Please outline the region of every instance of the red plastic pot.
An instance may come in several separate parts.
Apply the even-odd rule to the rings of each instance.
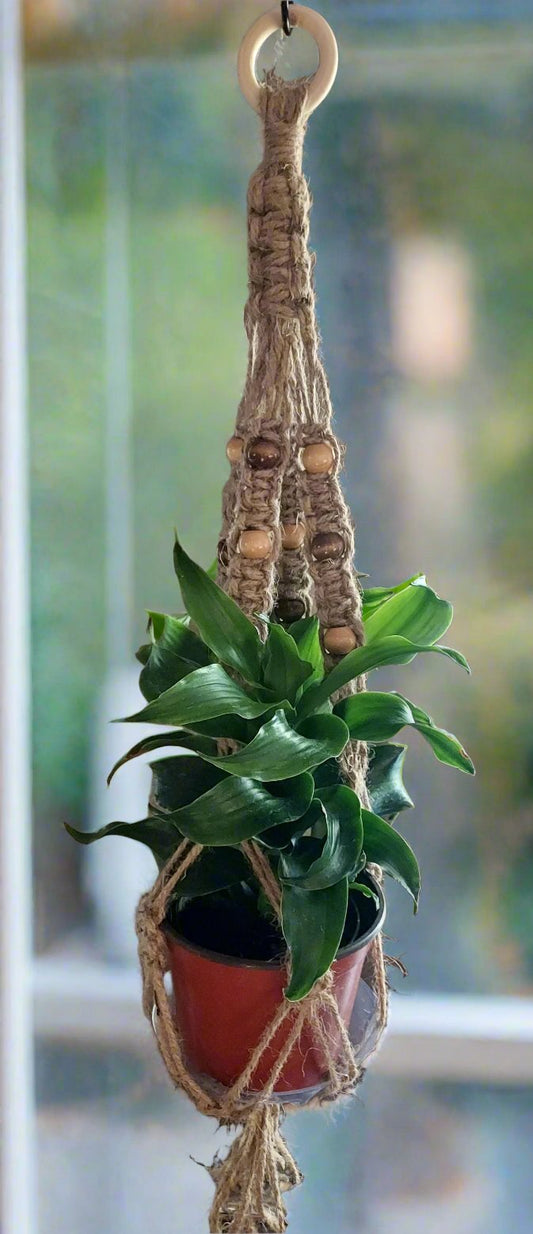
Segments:
[[[287,982],[286,966],[269,962],[247,961],[209,951],[182,938],[173,928],[166,926],[177,1023],[181,1033],[189,1066],[198,1074],[205,1074],[229,1087],[242,1073],[264,1030],[272,1020],[281,1001]],[[382,926],[385,914],[385,904],[381,888],[371,880],[381,903],[372,927],[358,940],[342,949],[332,967],[335,994],[343,1022],[349,1025],[365,959],[372,941]],[[275,1086],[276,1093],[292,1093],[319,1087],[324,1081],[324,1062],[319,1048],[314,1045],[310,1030],[304,1029],[299,1041],[291,1052]],[[256,1068],[250,1091],[260,1090],[267,1080],[271,1069],[290,1032],[296,1010],[284,1021]],[[335,1028],[331,1023],[331,1041],[335,1040]]]

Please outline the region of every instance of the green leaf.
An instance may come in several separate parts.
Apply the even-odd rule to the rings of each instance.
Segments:
[[[210,737],[191,734],[180,731],[172,730],[162,734],[158,733],[144,738],[135,745],[115,763],[107,779],[108,785],[118,770],[126,763],[140,756],[166,747],[175,746],[185,749],[201,750],[205,753],[216,755],[217,751],[216,741]]]
[[[133,823],[121,822],[112,822],[96,831],[92,832],[82,832],[75,829],[68,824],[64,824],[67,831],[79,844],[89,845],[106,836],[115,835],[132,839],[142,843],[150,848],[160,868],[164,866],[181,842],[182,836],[172,820],[168,818],[154,816]]]
[[[412,584],[418,581],[423,585],[427,583],[425,577],[422,573],[418,573],[407,580],[393,587],[364,588],[363,593],[363,612],[362,610],[363,621],[366,621],[379,607],[393,596],[405,590]]]
[[[244,881],[250,877],[250,866],[243,853],[236,849],[230,847],[213,849],[205,848],[175,887],[175,896],[192,898],[208,895]]]
[[[218,561],[217,557],[215,557],[208,568],[207,567],[206,573],[211,580],[216,580],[217,575],[218,571]]]
[[[336,955],[341,941],[345,923],[348,901],[348,883],[346,878],[334,886],[315,891],[311,891],[285,884],[282,891],[282,930],[291,955],[291,970],[289,984],[285,991],[285,997],[291,1001],[299,1001],[309,992],[317,980],[328,970]]]
[[[211,659],[209,650],[197,635],[182,621],[170,615],[150,612],[149,616],[155,640],[151,646],[147,661],[140,674],[139,683],[142,693],[147,700],[154,699],[195,669],[209,664]]]
[[[152,776],[152,785],[150,795],[150,806],[157,811],[172,813],[189,804],[225,778],[226,773],[195,755],[178,755],[161,759],[151,764]]]
[[[400,589],[374,611],[365,623],[366,644],[393,635],[406,637],[416,644],[432,645],[443,635],[450,625],[453,615],[453,609],[450,603],[438,597],[422,576],[405,588]]]
[[[144,644],[139,647],[135,653],[136,658],[143,666],[147,663],[151,653],[153,645],[152,642],[148,644]]]
[[[303,839],[299,841],[292,852],[282,855],[280,866],[282,881],[311,890],[316,890],[332,886],[353,873],[357,868],[363,845],[363,828],[360,803],[355,793],[346,784],[320,790],[317,796],[323,807],[326,825],[326,837],[323,843],[319,842],[321,853],[310,862]]]
[[[314,681],[321,679],[324,674],[324,663],[322,650],[320,642],[320,630],[319,621],[316,616],[308,616],[300,619],[289,627],[289,633],[295,642],[302,660],[311,665],[312,673],[304,684],[304,689]]]
[[[312,666],[301,658],[295,641],[282,626],[271,624],[269,628],[263,654],[263,680],[266,687],[271,690],[279,701],[287,699],[294,705],[299,688],[312,673]]]
[[[316,826],[319,821],[325,818],[324,810],[320,801],[315,798],[304,815],[298,819],[275,827],[271,827],[261,835],[261,843],[265,846],[280,852],[298,839],[307,831]]]
[[[340,764],[337,759],[329,759],[314,770],[313,775],[316,789],[333,786],[343,782]]]
[[[396,879],[409,893],[413,898],[416,912],[420,890],[420,870],[414,853],[403,837],[388,823],[376,814],[363,809],[362,814],[364,833],[364,848],[368,862],[377,864],[387,873]]]
[[[398,695],[411,709],[413,717],[413,726],[427,741],[439,761],[469,774],[475,774],[475,769],[471,759],[454,734],[436,726],[431,717],[419,707]]]
[[[395,817],[402,810],[413,807],[413,803],[407,792],[403,783],[402,773],[407,747],[404,745],[388,744],[376,747],[371,754],[367,782],[371,805],[374,813],[388,819]]]
[[[247,719],[262,715],[272,707],[272,702],[255,700],[227,674],[221,665],[213,664],[196,670],[171,687],[136,714],[125,718],[127,722],[143,722],[186,726],[232,713]]]
[[[362,894],[365,898],[369,898],[373,900],[378,910],[380,906],[379,896],[375,893],[373,889],[365,884],[357,882],[353,882],[349,884],[349,891],[352,892]]]
[[[207,720],[186,725],[191,733],[199,738],[203,737],[215,739],[229,739],[243,743],[248,742],[255,734],[255,722],[243,719],[236,715],[224,715]],[[203,747],[194,745],[194,748],[203,753]],[[265,713],[267,717],[271,711],[270,707]],[[215,754],[215,749],[211,753]],[[211,752],[207,749],[206,753]]]
[[[338,717],[331,715],[314,716],[298,725],[298,731],[291,727],[283,711],[278,711],[269,721],[264,724],[249,745],[232,755],[208,759],[234,776],[249,776],[264,781],[284,780],[306,771],[328,758],[338,755],[346,744],[349,736],[347,727]]]
[[[384,741],[393,736],[405,725],[413,727],[423,735],[440,761],[470,774],[474,774],[474,767],[470,758],[455,736],[443,729],[438,728],[430,716],[399,693],[381,693],[368,691],[352,696],[335,705],[334,713],[341,716],[348,726],[352,738],[373,743]]]
[[[264,785],[253,779],[228,777],[190,804],[172,814],[173,821],[182,833],[195,842],[210,846],[233,845],[259,835],[270,827],[292,821],[303,816],[309,807],[313,793],[312,776],[301,775],[279,784]]]
[[[339,715],[348,726],[351,737],[357,740],[372,742],[386,741],[393,736],[404,726],[413,723],[413,714],[407,701],[397,694],[369,691],[355,694],[336,704],[334,708],[334,714]]]
[[[248,681],[256,684],[260,681],[262,646],[256,627],[242,612],[237,605],[185,552],[177,540],[174,549],[174,564],[186,608],[204,641],[222,662],[237,670]]]
[[[318,710],[328,699],[330,695],[336,692],[350,681],[374,669],[391,664],[406,664],[412,661],[418,653],[434,652],[447,656],[470,672],[467,662],[459,652],[447,647],[418,645],[401,636],[387,636],[355,649],[342,658],[321,683],[311,686],[304,694],[297,708],[298,715],[302,718]]]

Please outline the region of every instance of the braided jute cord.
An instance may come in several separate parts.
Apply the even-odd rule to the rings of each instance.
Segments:
[[[262,95],[264,159],[250,181],[248,200],[249,296],[244,318],[249,342],[248,372],[235,430],[245,443],[241,462],[233,468],[224,490],[219,582],[249,616],[271,612],[279,599],[297,599],[319,617],[321,629],[342,625],[352,629],[356,645],[362,644],[361,595],[353,565],[353,526],[337,479],[343,453],[331,429],[331,400],[320,356],[313,283],[313,258],[308,249],[310,198],[302,167],[307,80],[286,83],[269,73]],[[241,1129],[223,1162],[216,1159],[209,1171],[216,1187],[208,1224],[212,1234],[278,1234],[287,1224],[283,1193],[300,1182],[302,1177],[281,1135],[280,1123],[288,1107],[274,1093],[275,1086],[304,1029],[310,1030],[323,1062],[324,1086],[308,1105],[323,1105],[353,1091],[363,1074],[335,999],[330,970],[299,1004],[283,999],[238,1079],[228,1088],[191,1072],[164,979],[170,963],[163,926],[169,905],[182,877],[202,853],[202,846],[183,840],[137,908],[136,922],[143,987],[143,1011],[154,1026],[159,1050],[172,1082],[188,1095],[200,1112]],[[386,1025],[388,995],[381,941],[378,935],[368,953],[364,974],[374,993],[376,1004],[374,1031],[377,1039]],[[250,840],[241,846],[253,873],[279,919],[281,892],[265,853]],[[343,776],[367,805],[365,746],[353,742],[343,757]],[[334,464],[330,474],[308,475],[299,462],[303,446],[323,442],[331,447]],[[254,470],[247,461],[246,445],[259,436],[277,445],[280,462],[267,471]],[[249,560],[238,551],[241,532],[249,529],[269,532],[272,548],[266,560]],[[310,548],[312,538],[319,532],[335,532],[342,537],[344,552],[341,561],[315,561]],[[261,1091],[250,1091],[258,1064],[283,1024],[287,1034],[280,1052],[272,1051],[273,1061]],[[306,522],[307,536],[301,548],[282,551],[281,523]]]

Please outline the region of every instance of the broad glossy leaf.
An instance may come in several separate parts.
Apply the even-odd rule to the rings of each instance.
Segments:
[[[470,774],[475,774],[475,769],[471,759],[458,740],[452,733],[438,727],[427,713],[409,701],[398,695],[411,709],[413,716],[413,725],[429,744],[438,760],[448,765]]]
[[[257,730],[255,721],[245,720],[236,715],[223,715],[208,720],[192,723],[187,726],[191,733],[197,737],[205,737],[215,739],[230,739],[238,742],[245,743],[251,740]],[[193,747],[203,753],[203,748],[199,746]],[[265,717],[269,715],[270,709],[265,713]],[[205,752],[216,754],[215,750]]]
[[[174,550],[174,564],[186,608],[204,641],[222,662],[234,668],[249,682],[260,682],[262,646],[256,627],[242,612],[234,601],[185,553],[177,540]]]
[[[175,896],[191,898],[211,894],[250,878],[250,866],[244,855],[237,849],[229,848],[205,849],[175,887]]]
[[[212,658],[209,650],[199,637],[182,621],[170,615],[150,612],[150,620],[155,639],[151,647],[147,661],[140,674],[139,683],[142,693],[147,700],[154,699],[195,669],[209,664]]]
[[[393,587],[388,587],[365,588],[363,591],[363,620],[366,621],[379,607],[393,596],[406,589],[412,584],[419,580],[423,584],[427,583],[425,577],[422,573],[420,573]]]
[[[152,784],[150,794],[150,806],[159,812],[173,812],[189,804],[225,778],[226,773],[197,756],[191,755],[178,755],[160,759],[151,764],[152,776]]]
[[[405,809],[413,807],[413,803],[406,790],[402,778],[403,766],[407,749],[405,745],[388,744],[377,746],[371,753],[367,781],[367,785],[373,812],[389,820]]]
[[[270,624],[263,654],[263,677],[264,685],[273,692],[278,702],[287,699],[294,705],[299,688],[312,673],[312,666],[301,658],[295,641],[281,625]]]
[[[143,666],[147,664],[153,646],[152,642],[148,644],[144,644],[139,647],[135,653],[136,658]]]
[[[270,827],[292,821],[303,816],[310,805],[314,788],[311,775],[301,775],[279,784],[265,785],[254,779],[233,777],[228,777],[190,804],[175,812],[171,817],[181,832],[195,842],[210,846],[233,845],[259,835]]]
[[[291,624],[289,631],[297,646],[300,657],[312,666],[312,673],[304,684],[304,689],[312,682],[321,678],[324,674],[324,666],[323,655],[320,640],[320,630],[319,621],[316,616],[300,618],[297,622]]]
[[[376,814],[363,809],[362,814],[364,833],[364,848],[368,862],[377,864],[387,873],[396,879],[409,893],[413,898],[416,912],[420,890],[420,870],[414,853],[404,838],[388,823]]]
[[[108,785],[116,773],[122,766],[133,759],[156,750],[174,746],[184,749],[200,750],[205,753],[216,755],[217,751],[216,741],[210,737],[187,733],[180,731],[171,730],[162,734],[158,733],[144,738],[136,744],[116,762],[107,779]]]
[[[264,724],[249,745],[234,754],[209,760],[234,776],[249,776],[262,781],[284,780],[306,771],[328,758],[338,755],[345,746],[349,736],[347,727],[338,717],[331,715],[314,716],[301,723],[296,731],[289,723],[283,711],[278,711],[271,720]]]
[[[329,968],[337,953],[343,933],[348,903],[348,880],[344,879],[336,885],[322,890],[311,891],[285,884],[282,893],[282,930],[290,951],[291,961],[290,981],[284,995],[291,1001],[299,1001],[309,992],[315,983]]]
[[[322,682],[312,686],[304,694],[297,708],[298,715],[303,718],[320,708],[330,696],[350,681],[374,669],[391,664],[408,664],[420,653],[432,652],[444,655],[470,671],[467,662],[459,652],[447,647],[418,645],[403,637],[391,635],[374,641],[354,650],[343,657]]]
[[[334,708],[334,714],[339,715],[346,723],[353,739],[371,742],[379,742],[386,741],[397,733],[402,727],[413,723],[413,715],[410,707],[406,700],[398,694],[367,691],[352,695],[336,704]]]
[[[172,855],[181,842],[182,836],[173,821],[169,818],[154,816],[133,823],[121,822],[112,822],[96,831],[92,832],[81,832],[65,823],[66,830],[76,841],[84,845],[89,845],[102,838],[113,835],[129,838],[142,843],[150,848],[160,869]]]
[[[137,713],[125,718],[129,722],[144,722],[185,726],[233,713],[245,719],[256,717],[268,711],[272,704],[254,699],[236,682],[227,674],[221,665],[213,664],[196,670],[175,684]]]
[[[315,827],[320,820],[326,819],[321,802],[315,798],[304,815],[299,819],[275,827],[271,827],[261,835],[261,843],[266,846],[277,851],[287,848],[294,841],[298,839],[307,831]]]
[[[439,597],[427,584],[423,576],[392,596],[375,610],[365,623],[366,644],[393,635],[400,635],[415,643],[426,645],[432,645],[443,635],[450,625],[453,615],[452,605]]]
[[[426,724],[422,722],[416,722],[415,727],[429,744],[438,760],[445,764],[472,775],[475,775],[475,768],[469,755],[454,735],[432,724]]]
[[[329,759],[314,770],[313,775],[315,786],[317,790],[324,787],[330,787],[343,782],[340,764],[337,759]]]
[[[326,825],[326,837],[324,842],[319,841],[319,856],[314,856],[313,851],[304,844],[305,837],[296,844],[293,851],[282,855],[280,865],[282,881],[313,890],[332,886],[353,873],[357,868],[363,845],[363,828],[360,803],[355,793],[346,784],[320,790],[317,795],[323,806]]]

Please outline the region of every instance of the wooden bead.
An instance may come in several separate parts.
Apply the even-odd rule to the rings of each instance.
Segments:
[[[243,438],[236,436],[232,436],[229,440],[226,446],[226,454],[229,462],[233,465],[240,461],[243,449]]]
[[[339,627],[332,627],[326,630],[324,636],[324,648],[332,655],[339,656],[346,655],[356,647],[357,643],[356,637],[353,630],[349,627],[345,626]]]
[[[343,555],[345,545],[343,537],[337,532],[332,531],[320,533],[314,536],[311,546],[313,557],[319,562],[338,559]]]
[[[249,443],[246,452],[247,460],[250,466],[255,470],[268,470],[276,467],[279,463],[281,456],[281,451],[279,445],[274,441],[264,438],[256,438]]]
[[[275,609],[275,616],[279,622],[290,623],[298,620],[305,615],[305,603],[299,598],[284,597],[279,599]]]
[[[301,547],[305,538],[305,525],[301,522],[294,524],[282,524],[282,548],[288,550],[295,550]]]
[[[268,532],[259,530],[246,530],[241,533],[239,544],[239,551],[245,558],[253,560],[262,560],[269,556],[272,548],[272,542],[271,537]]]
[[[328,474],[333,470],[334,464],[334,454],[330,444],[326,441],[314,443],[309,445],[303,450],[302,461],[304,469],[311,475]]]

